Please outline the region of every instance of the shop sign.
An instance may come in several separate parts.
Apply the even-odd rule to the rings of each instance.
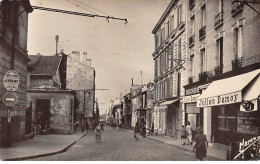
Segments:
[[[240,92],[236,92],[228,94],[218,96],[207,98],[205,98],[197,100],[197,107],[201,107],[214,106],[230,104],[241,102],[242,100],[241,92],[239,91]]]
[[[256,137],[252,137],[252,138],[247,140],[243,139],[242,142],[239,143],[239,149],[238,147],[239,151],[239,154],[238,154],[233,158],[236,159],[241,155],[243,155],[243,154],[246,150],[252,146],[254,146],[254,145],[259,143],[256,143],[260,140],[260,136],[254,136]],[[256,150],[256,152],[258,155],[260,150]]]
[[[183,103],[188,103],[197,102],[197,98],[201,95],[199,94],[194,94],[196,95],[184,96],[183,99]]]
[[[253,99],[255,100],[247,101],[242,101],[242,103],[240,105],[240,111],[245,112],[250,112],[257,111],[258,110],[257,99]]]
[[[9,91],[13,91],[17,90],[17,89],[19,85],[19,76],[17,72],[13,70],[9,70],[9,72],[8,70],[4,76],[3,83],[4,83],[4,87]]]
[[[197,86],[196,88],[186,89],[185,94],[187,96],[196,94],[200,94],[199,88]]]

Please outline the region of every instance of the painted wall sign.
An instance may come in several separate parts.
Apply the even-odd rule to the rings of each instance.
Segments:
[[[241,91],[237,91],[239,92],[236,92],[228,94],[212,97],[208,98],[198,99],[197,102],[197,107],[201,107],[214,106],[230,104],[237,103],[242,101],[242,95]]]
[[[194,94],[196,95],[184,96],[183,99],[183,103],[188,103],[197,102],[197,98],[201,95],[199,94]]]
[[[13,70],[9,70],[9,72],[8,70],[4,76],[3,83],[4,83],[4,87],[9,91],[13,91],[17,90],[17,89],[19,85],[19,76],[17,72]]]

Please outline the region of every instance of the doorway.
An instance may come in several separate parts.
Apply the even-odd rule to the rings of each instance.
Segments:
[[[50,115],[51,117],[50,110],[50,100],[48,99],[37,99],[36,102],[36,127],[37,134],[42,134],[47,133],[50,127]]]

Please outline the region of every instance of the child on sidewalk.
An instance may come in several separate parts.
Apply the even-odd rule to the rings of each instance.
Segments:
[[[185,145],[185,141],[187,136],[187,133],[185,128],[183,124],[182,126],[181,133],[181,139],[182,145]]]

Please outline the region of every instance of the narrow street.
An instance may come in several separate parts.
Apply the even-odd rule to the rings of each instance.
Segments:
[[[140,140],[136,141],[131,133],[121,130],[111,128],[106,126],[105,130],[102,134],[102,143],[95,143],[95,137],[94,132],[91,132],[80,140],[73,146],[63,153],[41,158],[31,159],[34,161],[97,161],[141,161],[145,160],[147,161],[151,160],[156,161],[164,160],[179,161],[192,161],[196,160],[194,153],[173,147],[163,143],[145,138],[140,138]],[[216,159],[209,157],[204,160],[216,160]]]

